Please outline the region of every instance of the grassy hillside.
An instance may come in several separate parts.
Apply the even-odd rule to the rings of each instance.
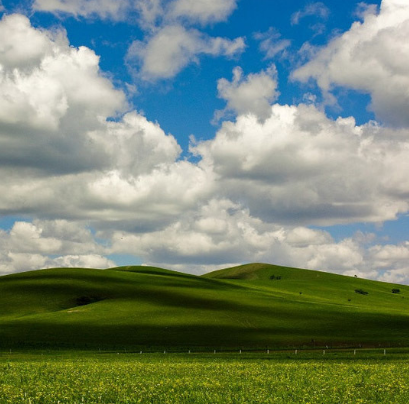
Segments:
[[[409,287],[376,282],[320,272],[261,264],[251,264],[218,271],[199,277],[153,267],[124,267],[105,270],[83,269],[50,269],[0,277],[0,348],[33,347],[91,348],[96,349],[165,347],[169,349],[204,347],[212,348],[231,347],[256,348],[313,345],[376,344],[409,345]],[[392,289],[399,289],[400,293],[392,293]]]

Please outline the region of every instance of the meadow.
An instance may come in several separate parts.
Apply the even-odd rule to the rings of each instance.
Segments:
[[[263,264],[250,264],[197,276],[151,267],[124,267],[105,270],[61,268],[34,271],[0,277],[0,404],[86,404],[182,403],[191,404],[218,403],[347,404],[370,403],[407,404],[409,400],[409,287],[314,271]]]
[[[333,352],[329,351],[324,355],[321,351],[295,352],[226,354],[193,354],[82,353],[4,353],[0,355],[0,404],[80,404],[186,403],[248,403],[297,403],[310,404],[409,403],[409,354],[389,351],[384,356],[382,350],[374,351],[359,351],[354,356],[352,351]]]

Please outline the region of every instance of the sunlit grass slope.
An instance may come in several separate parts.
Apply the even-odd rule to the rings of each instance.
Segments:
[[[200,277],[152,267],[123,267],[106,270],[86,269],[49,269],[0,277],[0,348],[6,349],[15,347],[112,349],[116,348],[143,349],[155,348],[178,349],[205,347],[210,348],[261,348],[268,347],[376,344],[409,345],[409,287],[388,284],[320,272],[261,264],[252,264],[214,272]],[[392,293],[392,289],[399,289],[399,293]]]

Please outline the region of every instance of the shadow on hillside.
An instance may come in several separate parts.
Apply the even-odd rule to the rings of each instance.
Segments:
[[[266,323],[257,327],[246,327],[241,324],[233,325],[211,323],[213,318],[205,318],[200,324],[195,320],[189,323],[185,318],[185,324],[176,325],[163,319],[160,325],[144,324],[121,324],[112,319],[111,323],[74,322],[62,323],[55,319],[48,321],[43,318],[39,321],[24,319],[0,323],[0,348],[7,349],[14,347],[29,349],[63,348],[70,349],[118,349],[122,347],[133,349],[140,346],[146,349],[161,347],[167,350],[176,350],[180,348],[209,347],[216,349],[235,347],[259,348],[267,347],[310,346],[339,346],[365,344],[378,344],[407,345],[407,338],[409,327],[407,316],[388,316],[368,315],[349,320],[335,317],[332,322],[324,322],[317,317],[303,322],[294,318],[292,322]]]
[[[34,278],[13,279],[13,283],[9,280],[4,283],[0,282],[0,292],[9,296],[7,306],[13,306],[13,300],[19,300],[23,297],[27,304],[28,312],[33,315],[33,307],[41,308],[40,312],[64,310],[80,305],[83,297],[92,297],[88,303],[93,304],[100,301],[109,301],[113,303],[126,300],[132,301],[137,305],[140,301],[158,306],[192,308],[200,308],[204,310],[243,310],[253,309],[257,311],[257,307],[243,303],[237,291],[247,292],[247,287],[232,285],[218,281],[201,278],[189,278],[187,283],[184,279],[180,282],[175,281],[173,277],[164,276],[159,280],[155,275],[155,283],[145,277],[139,277],[131,283],[129,279],[120,279],[105,275],[97,276],[80,273],[67,277],[53,273]],[[248,291],[248,294],[257,296],[255,292]],[[20,315],[25,315],[23,308]]]

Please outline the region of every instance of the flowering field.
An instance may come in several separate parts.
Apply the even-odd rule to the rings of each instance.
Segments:
[[[126,354],[44,355],[0,356],[0,403],[20,404],[72,404],[87,403],[91,404],[160,403],[288,403],[354,403],[409,403],[409,363],[402,357],[389,358],[378,354],[361,359],[347,354],[343,357],[331,357],[330,353],[323,357],[293,357],[258,354],[226,355],[148,354],[144,355]]]

